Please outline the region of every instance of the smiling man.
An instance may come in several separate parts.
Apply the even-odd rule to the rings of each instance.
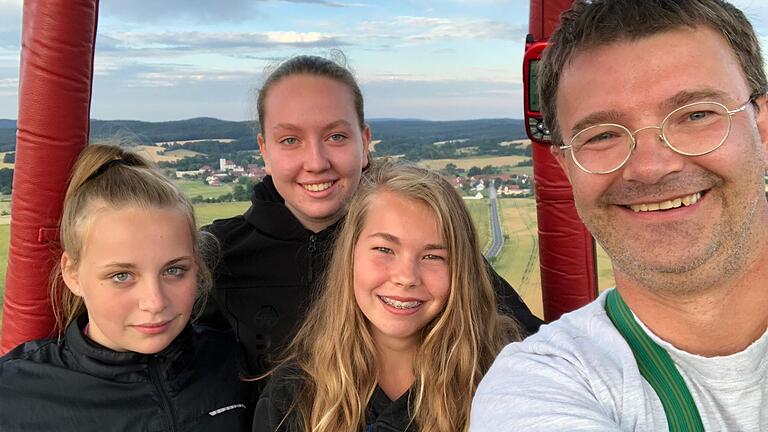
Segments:
[[[473,401],[472,431],[527,430],[766,430],[768,419],[768,277],[768,207],[764,190],[768,133],[767,85],[759,43],[744,13],[720,0],[579,0],[563,17],[542,63],[540,79],[543,114],[552,131],[554,153],[571,182],[579,215],[612,259],[617,288],[604,292],[595,302],[558,320],[527,340],[506,347],[483,380]]]

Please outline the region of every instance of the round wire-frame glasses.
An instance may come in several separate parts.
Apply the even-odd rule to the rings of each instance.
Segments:
[[[676,153],[687,156],[699,156],[707,154],[719,148],[726,141],[732,126],[732,117],[736,114],[745,110],[753,99],[751,98],[736,109],[730,110],[722,104],[717,102],[702,101],[690,103],[677,108],[667,115],[658,126],[645,126],[633,132],[620,124],[606,123],[593,125],[581,130],[571,138],[569,144],[560,146],[560,150],[570,150],[571,156],[575,164],[583,171],[593,174],[607,174],[615,172],[624,166],[637,146],[636,134],[647,129],[659,129],[658,139]],[[681,115],[688,120],[699,121],[706,118],[707,113],[713,113],[717,120],[727,119],[727,124],[704,123],[698,128],[722,128],[722,138],[712,140],[713,145],[705,147],[702,151],[685,151],[671,144],[668,135],[668,122],[672,119],[676,119]],[[603,169],[590,169],[583,164],[576,155],[589,142],[596,140],[597,144],[591,144],[590,151],[594,154],[600,153],[607,155],[607,150],[620,150],[622,145],[626,145],[626,153],[615,167]],[[694,119],[688,118],[690,116],[699,116]],[[609,132],[615,135],[606,136]],[[609,143],[611,139],[615,139],[613,143]]]

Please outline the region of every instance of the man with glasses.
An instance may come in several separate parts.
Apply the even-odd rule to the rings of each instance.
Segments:
[[[767,86],[760,46],[751,25],[740,10],[722,0],[578,0],[563,16],[542,63],[539,82],[543,114],[553,136],[553,152],[572,183],[575,202],[581,218],[611,258],[617,284],[594,302],[541,329],[538,334],[504,349],[480,384],[473,403],[471,431],[590,430],[659,431],[749,431],[768,430],[768,205],[764,191],[768,130]]]

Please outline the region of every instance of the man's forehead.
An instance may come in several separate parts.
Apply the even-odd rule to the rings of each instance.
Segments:
[[[576,52],[562,69],[556,102],[558,117],[565,136],[572,125],[590,113],[608,110],[638,109],[659,110],[673,109],[683,104],[706,98],[723,103],[730,103],[749,95],[747,80],[734,51],[720,34],[706,27],[692,28],[685,27],[651,35],[646,37],[587,47]]]

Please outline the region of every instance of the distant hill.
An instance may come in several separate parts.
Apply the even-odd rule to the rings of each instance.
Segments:
[[[525,138],[524,121],[515,119],[491,119],[452,121],[433,121],[385,118],[369,120],[374,139],[382,141],[376,147],[376,153],[380,155],[407,154],[414,158],[430,157],[435,158],[447,156],[460,147],[479,148],[483,154],[512,154],[510,148],[497,149],[499,142]],[[91,120],[90,139],[101,141],[114,139],[119,142],[148,145],[157,142],[216,139],[233,139],[237,145],[231,146],[239,151],[256,148],[255,135],[255,121],[228,121],[205,117],[165,122],[150,122],[126,120]],[[0,151],[11,151],[15,149],[15,120],[0,120]],[[463,142],[436,147],[432,143],[451,140],[468,140]]]
[[[252,137],[254,133],[254,122],[246,121],[236,122],[204,117],[184,120],[163,122],[148,122],[125,120],[91,120],[90,136],[92,140],[97,139],[102,140],[117,136],[122,139],[126,134],[133,137],[142,144],[149,144],[157,142],[226,138],[231,139],[240,139],[246,137]]]

